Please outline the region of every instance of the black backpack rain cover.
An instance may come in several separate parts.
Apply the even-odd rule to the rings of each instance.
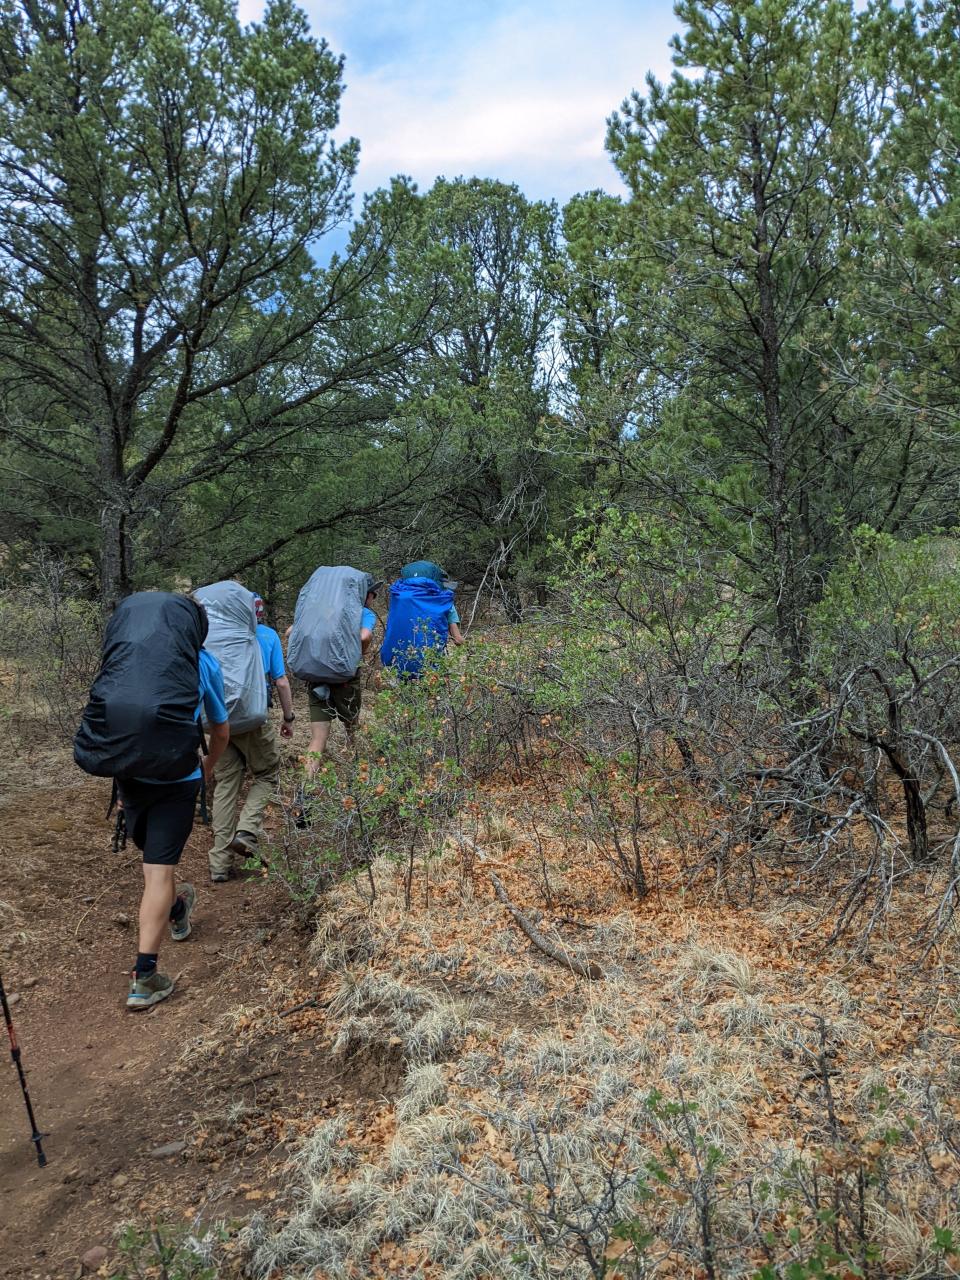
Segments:
[[[200,733],[197,717],[199,697],[199,653],[207,632],[207,618],[201,607],[187,597],[161,592],[143,592],[128,597],[119,604],[107,627],[100,670],[95,680],[74,743],[74,759],[81,769],[96,776],[174,781],[189,775],[196,768]]]

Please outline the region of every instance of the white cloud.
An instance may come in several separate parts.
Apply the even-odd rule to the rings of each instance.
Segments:
[[[313,29],[347,58],[340,134],[359,137],[362,151],[357,189],[371,190],[399,172],[410,175],[424,190],[439,176],[476,175],[517,182],[529,195],[565,200],[577,191],[597,187],[619,190],[618,178],[604,151],[605,120],[632,88],[640,87],[649,68],[662,78],[671,73],[667,41],[677,25],[668,0],[633,0],[557,0],[546,6],[497,0],[473,9],[432,0],[404,4],[370,0],[307,0]],[[240,0],[240,19],[251,20],[263,9],[257,0]]]

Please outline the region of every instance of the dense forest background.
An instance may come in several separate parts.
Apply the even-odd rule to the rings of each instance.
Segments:
[[[290,2],[270,3],[261,23],[242,29],[230,3],[4,2],[0,40],[0,433],[2,577],[9,587],[35,576],[38,549],[68,568],[78,591],[109,603],[133,588],[238,574],[284,609],[316,562],[352,561],[389,575],[408,557],[428,553],[515,616],[565,579],[570,546],[589,547],[613,519],[629,525],[632,553],[656,565],[696,559],[745,600],[795,664],[808,648],[808,618],[835,567],[851,560],[856,529],[908,539],[956,524],[960,97],[956,4],[736,3],[680,3],[673,80],[632,93],[609,121],[608,152],[630,194],[582,193],[561,209],[486,178],[441,179],[423,193],[402,178],[363,200],[345,251],[324,264],[324,233],[349,221],[358,142],[334,143],[344,66]]]

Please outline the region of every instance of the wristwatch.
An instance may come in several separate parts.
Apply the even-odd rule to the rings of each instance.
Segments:
[[[289,717],[285,715],[283,717],[283,722],[288,724],[293,722],[296,718],[296,714],[294,711]]]

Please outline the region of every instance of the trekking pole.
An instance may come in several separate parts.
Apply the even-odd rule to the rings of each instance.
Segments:
[[[42,1147],[42,1139],[45,1135],[41,1134],[37,1127],[21,1061],[21,1052],[17,1039],[1,975],[0,973],[0,1000],[11,1046],[11,1056],[16,1066],[32,1131],[31,1139],[35,1146],[39,1167],[44,1167],[48,1161]]]
[[[124,808],[118,808],[115,823],[114,832],[111,844],[112,852],[118,853],[126,849],[127,841],[127,832]]]

